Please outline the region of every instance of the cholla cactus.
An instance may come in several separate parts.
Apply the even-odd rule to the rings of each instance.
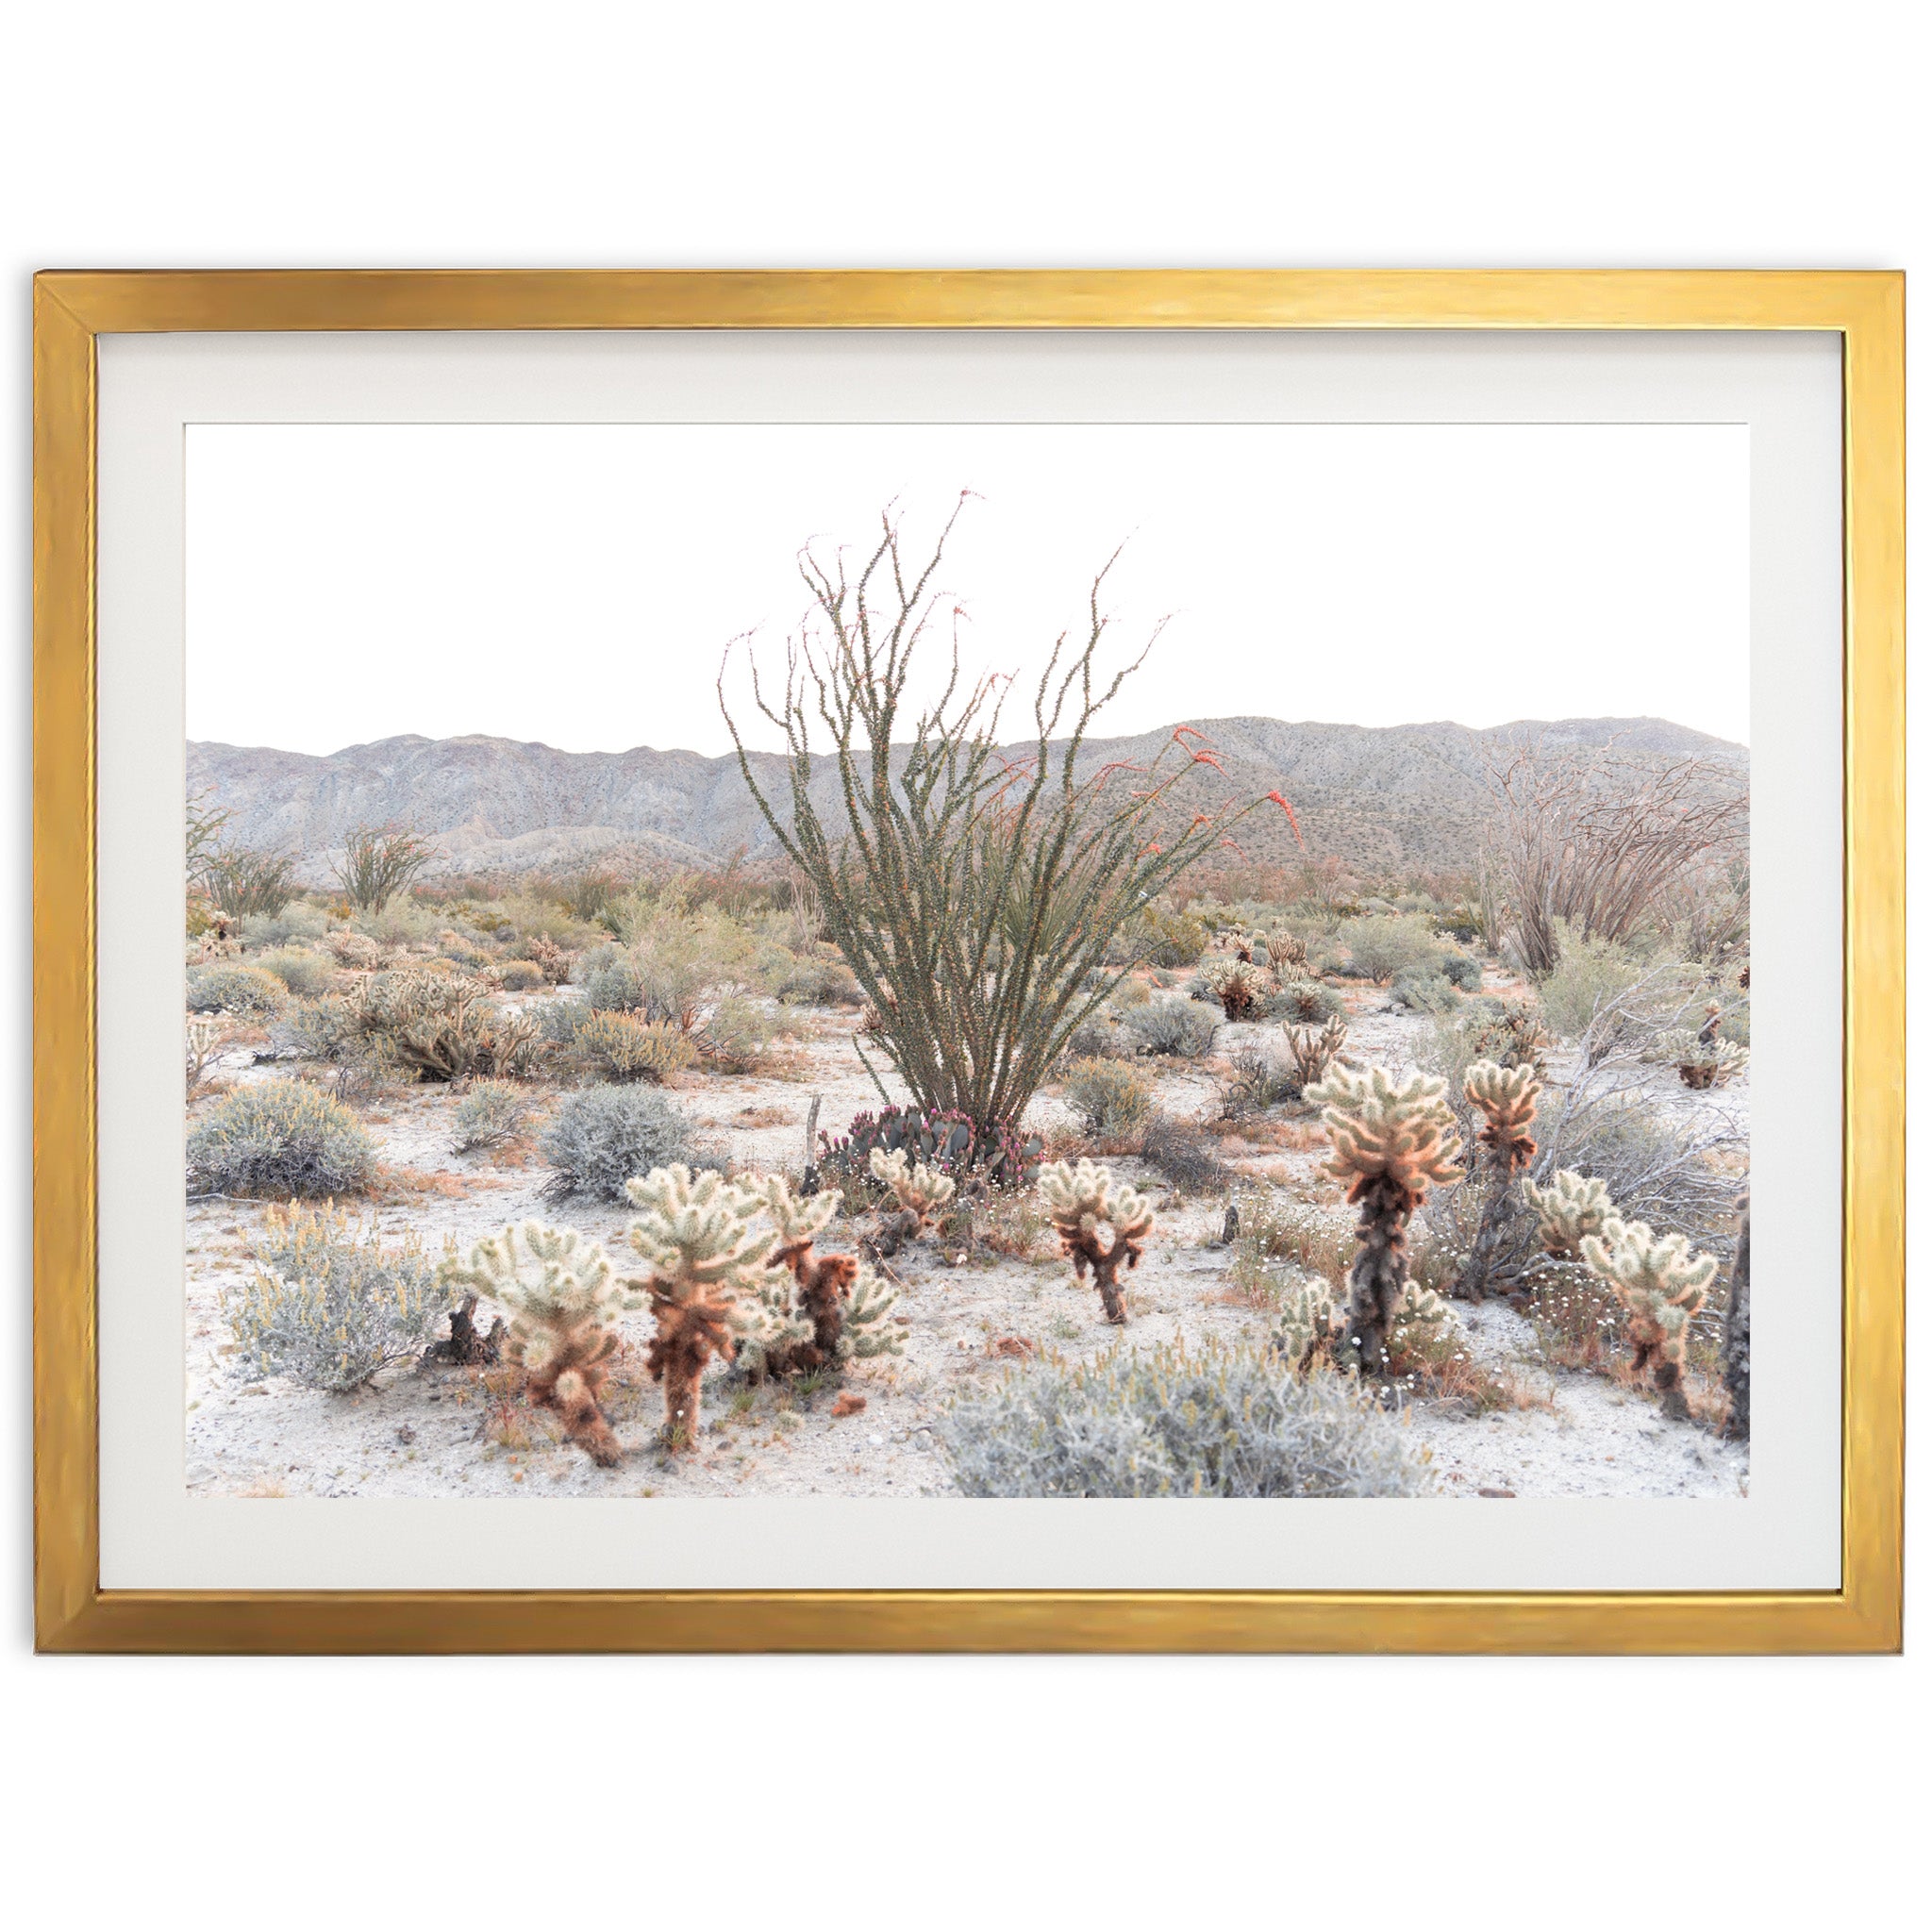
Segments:
[[[1346,1041],[1348,1029],[1340,1015],[1332,1015],[1322,1027],[1284,1023],[1282,1029],[1290,1053],[1292,1083],[1300,1096],[1324,1077],[1331,1064],[1338,1059]]]
[[[1203,967],[1191,991],[1196,996],[1216,1001],[1228,1021],[1241,1021],[1253,1012],[1267,984],[1267,974],[1242,956],[1211,960]]]
[[[678,1163],[627,1182],[627,1195],[641,1213],[628,1229],[630,1242],[651,1268],[648,1293],[658,1330],[646,1357],[650,1374],[665,1385],[666,1441],[674,1452],[694,1444],[699,1421],[699,1384],[711,1357],[733,1360],[739,1334],[757,1326],[763,1291],[771,1286],[764,1257],[767,1242],[756,1224],[763,1199],[709,1170],[695,1177]]]
[[[1261,935],[1260,944],[1266,949],[1268,965],[1281,979],[1298,975],[1292,969],[1306,969],[1307,962],[1307,947],[1305,940],[1285,928],[1277,928]]]
[[[1507,1178],[1526,1169],[1536,1153],[1536,1143],[1527,1131],[1534,1123],[1541,1084],[1532,1064],[1506,1068],[1491,1060],[1477,1060],[1466,1070],[1464,1096],[1484,1116],[1486,1124],[1478,1138],[1491,1152],[1494,1163]]]
[[[1586,1236],[1602,1234],[1618,1216],[1606,1182],[1596,1177],[1587,1177],[1574,1170],[1557,1169],[1546,1188],[1525,1178],[1523,1189],[1537,1217],[1537,1232],[1545,1253],[1559,1258],[1581,1260],[1581,1242]]]
[[[566,1434],[601,1465],[614,1466],[622,1453],[597,1401],[618,1343],[617,1317],[643,1307],[642,1283],[618,1278],[603,1247],[566,1228],[553,1228],[530,1219],[474,1246],[467,1266],[448,1259],[439,1273],[443,1284],[494,1299],[510,1316],[506,1354],[525,1370],[527,1397],[536,1406],[553,1407],[563,1417]]]
[[[1061,1160],[1041,1170],[1039,1187],[1060,1240],[1062,1253],[1072,1258],[1076,1283],[1091,1269],[1100,1291],[1106,1321],[1119,1324],[1127,1321],[1117,1279],[1123,1264],[1130,1271],[1137,1265],[1154,1221],[1151,1202],[1125,1183],[1116,1184],[1109,1169],[1083,1158],[1075,1168]],[[1100,1231],[1105,1225],[1109,1237],[1103,1244]]]
[[[1749,1438],[1750,1432],[1750,1366],[1751,1345],[1750,1291],[1750,1252],[1751,1233],[1750,1192],[1748,1185],[1739,1203],[1740,1223],[1725,1313],[1722,1356],[1724,1379],[1731,1403],[1725,1432],[1734,1438]]]
[[[888,1318],[898,1300],[898,1292],[867,1266],[860,1264],[853,1280],[837,1343],[840,1360],[866,1358],[883,1355],[903,1353],[906,1338]]]
[[[773,1175],[758,1183],[774,1229],[774,1244],[767,1257],[768,1266],[789,1271],[806,1330],[784,1358],[769,1362],[770,1373],[783,1373],[791,1368],[812,1369],[840,1359],[846,1304],[860,1267],[855,1256],[815,1257],[815,1238],[832,1220],[841,1198],[836,1189],[802,1198],[793,1195],[784,1176]]]
[[[1682,1387],[1685,1349],[1690,1323],[1702,1307],[1719,1267],[1716,1257],[1693,1253],[1685,1235],[1657,1236],[1647,1224],[1612,1219],[1601,1233],[1584,1236],[1579,1243],[1586,1267],[1610,1287],[1624,1305],[1636,1372],[1650,1368],[1667,1417],[1688,1421],[1690,1413]]]
[[[1456,1161],[1462,1149],[1441,1080],[1416,1074],[1399,1084],[1380,1066],[1358,1073],[1336,1064],[1324,1081],[1304,1096],[1321,1107],[1332,1147],[1326,1171],[1348,1183],[1348,1199],[1359,1208],[1357,1256],[1350,1270],[1347,1321],[1338,1357],[1364,1373],[1384,1374],[1391,1360],[1390,1339],[1406,1290],[1407,1224],[1430,1186],[1447,1185],[1462,1177]]]
[[[891,1190],[898,1205],[898,1213],[882,1218],[873,1242],[879,1255],[893,1254],[906,1241],[928,1229],[938,1212],[953,1198],[957,1185],[953,1178],[923,1164],[909,1164],[906,1149],[872,1149],[869,1164],[874,1176]]]
[[[1271,1338],[1271,1348],[1289,1361],[1297,1374],[1307,1374],[1319,1358],[1329,1354],[1341,1335],[1342,1325],[1331,1289],[1325,1281],[1309,1275],[1284,1291]]]
[[[1467,1068],[1463,1096],[1486,1122],[1477,1139],[1489,1152],[1489,1177],[1472,1245],[1456,1291],[1471,1300],[1483,1298],[1492,1257],[1510,1206],[1510,1183],[1535,1158],[1537,1143],[1530,1136],[1541,1086],[1533,1064],[1504,1065],[1482,1058]]]
[[[1674,1028],[1658,1035],[1653,1058],[1666,1064],[1674,1064],[1685,1086],[1696,1091],[1723,1086],[1744,1070],[1749,1060],[1749,1051],[1714,1034],[1708,1040],[1688,1028]]]

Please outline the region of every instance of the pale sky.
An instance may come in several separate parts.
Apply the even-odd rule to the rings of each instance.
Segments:
[[[1748,736],[1748,431],[1731,425],[193,425],[188,433],[188,736],[317,753],[397,735],[492,734],[575,750],[729,749],[713,686],[726,641],[752,629],[767,661],[779,658],[808,602],[794,561],[804,541],[868,547],[889,500],[902,506],[907,551],[918,557],[963,487],[977,492],[958,525],[938,580],[964,608],[968,667],[1034,675],[1057,634],[1082,625],[1091,577],[1125,542],[1105,595],[1117,651],[1136,650],[1162,615],[1171,619],[1147,665],[1103,719],[1109,737],[1193,717],[1245,715],[1376,725],[1450,719],[1477,727],[1532,717],[1656,715],[1742,742]]]

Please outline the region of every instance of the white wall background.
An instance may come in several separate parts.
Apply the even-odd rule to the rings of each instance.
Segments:
[[[1706,4],[1321,7],[741,6],[127,5],[32,8],[8,33],[10,93],[0,142],[8,270],[4,567],[16,641],[8,874],[17,1068],[26,1051],[27,272],[53,265],[1438,265],[1927,266],[1924,65],[1909,55],[1915,8],[1863,1],[1799,13]],[[28,1651],[27,1249],[16,1233],[7,1374],[5,1748],[12,1895],[84,1926],[147,1917],[208,1925],[507,1924],[584,1908],[639,1923],[669,1909],[863,1925],[1302,1922],[1341,1909],[1440,1924],[1623,1926],[1656,1916],[1775,1927],[1923,1900],[1925,1661],[1328,1660],[34,1660]],[[829,1792],[854,1828],[824,1871],[759,1869],[806,1849],[786,1788]],[[10,1225],[23,1227],[29,1141],[24,1070],[8,1117]],[[528,1821],[582,1796],[588,1813],[580,1869]]]

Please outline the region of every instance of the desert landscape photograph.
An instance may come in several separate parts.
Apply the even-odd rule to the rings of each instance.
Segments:
[[[224,1497],[1747,1498],[1750,1491],[1750,762],[1744,465],[1724,427],[791,425],[213,426],[191,434],[184,921],[185,1425],[190,1492]]]

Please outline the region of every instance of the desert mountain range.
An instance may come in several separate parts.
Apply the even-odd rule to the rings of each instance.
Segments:
[[[434,838],[454,872],[518,871],[630,859],[710,862],[742,847],[752,859],[774,846],[733,758],[641,747],[619,753],[576,753],[485,735],[438,740],[403,735],[322,756],[192,741],[188,747],[188,791],[230,812],[225,837],[233,843],[296,854],[304,878],[321,884],[348,834],[360,825],[400,824]],[[1689,757],[1748,770],[1747,748],[1657,718],[1528,721],[1481,731],[1445,722],[1380,728],[1239,718],[1188,721],[1218,752],[1225,775],[1201,765],[1190,775],[1190,809],[1206,809],[1230,794],[1246,801],[1278,790],[1294,803],[1309,853],[1374,873],[1403,867],[1458,868],[1472,864],[1488,802],[1480,776],[1486,750],[1534,734],[1547,745],[1616,749],[1662,761]],[[1246,820],[1238,834],[1248,857],[1268,862],[1298,857],[1285,820],[1271,808]],[[1079,766],[1151,759],[1172,737],[1174,726],[1133,737],[1091,741]],[[789,797],[786,761],[759,753],[751,761],[759,783],[775,801]],[[838,811],[828,766],[813,788],[823,809]]]

